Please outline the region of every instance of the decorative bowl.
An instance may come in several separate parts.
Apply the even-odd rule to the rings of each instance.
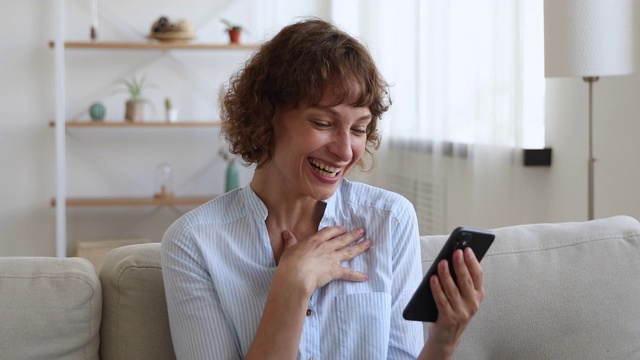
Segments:
[[[149,38],[157,40],[163,42],[186,42],[191,40],[195,38],[195,33],[191,32],[163,32],[161,33],[153,33],[149,35]]]

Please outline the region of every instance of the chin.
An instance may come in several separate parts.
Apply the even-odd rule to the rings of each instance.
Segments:
[[[318,196],[314,196],[314,199],[318,201],[325,201],[330,198],[333,194],[332,192],[331,194]]]
[[[316,200],[320,201],[324,201],[330,198],[336,191],[340,183],[341,182],[337,182],[331,189],[327,189],[322,191],[317,191],[313,193],[312,197]]]

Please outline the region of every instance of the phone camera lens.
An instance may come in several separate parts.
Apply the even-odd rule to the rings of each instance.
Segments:
[[[461,238],[459,242],[458,243],[459,248],[463,248],[468,246],[468,241],[471,239],[472,235],[472,234],[467,232],[463,232],[462,234],[461,232]]]

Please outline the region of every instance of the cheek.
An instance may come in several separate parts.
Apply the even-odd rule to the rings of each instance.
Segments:
[[[358,137],[352,141],[352,150],[353,154],[354,162],[356,162],[361,159],[365,151],[366,145],[367,144],[366,137]]]

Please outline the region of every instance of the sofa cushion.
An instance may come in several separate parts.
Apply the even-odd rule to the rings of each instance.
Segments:
[[[480,310],[465,333],[457,354],[457,359],[626,359],[640,358],[640,225],[637,220],[625,215],[590,222],[524,225],[495,229],[496,238],[492,247],[482,261],[486,295]],[[445,240],[447,236],[426,236],[421,238],[424,272],[428,268]]]
[[[104,258],[99,275],[103,290],[103,318],[101,328],[101,336],[100,353],[101,359],[135,359],[139,360],[150,359],[156,360],[175,359],[170,333],[160,260],[160,243],[150,243],[119,247],[109,252]]]
[[[88,260],[79,258],[27,257],[0,257],[0,358],[7,359],[98,359],[99,335],[102,297],[100,284],[93,266]]]

